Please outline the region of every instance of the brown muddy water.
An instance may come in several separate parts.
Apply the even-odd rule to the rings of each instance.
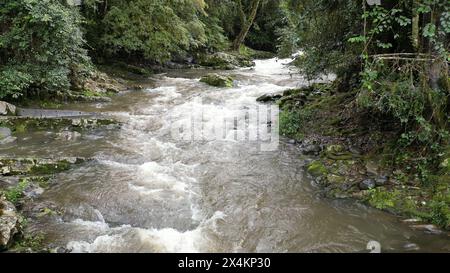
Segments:
[[[332,200],[323,198],[319,189],[313,185],[302,167],[311,159],[302,156],[297,146],[282,138],[278,147],[267,151],[261,148],[261,141],[239,140],[234,138],[240,129],[232,126],[225,131],[225,139],[181,139],[173,135],[174,120],[188,122],[193,113],[200,110],[205,127],[223,123],[223,117],[238,117],[234,121],[239,122],[239,112],[261,106],[256,101],[257,96],[276,92],[308,83],[300,76],[291,74],[285,60],[258,60],[255,68],[221,72],[236,77],[235,87],[227,89],[211,87],[199,82],[199,78],[207,72],[203,70],[177,71],[155,76],[149,80],[150,89],[126,92],[114,98],[112,103],[67,105],[67,109],[106,113],[125,123],[120,130],[96,130],[70,140],[52,137],[53,132],[37,132],[19,135],[17,144],[1,149],[2,154],[14,156],[71,156],[92,157],[96,159],[67,172],[56,175],[50,188],[35,200],[34,206],[56,208],[60,214],[34,218],[30,223],[30,229],[44,233],[46,245],[63,247],[75,252],[365,252],[369,241],[379,241],[383,251],[398,252],[417,250],[427,252],[450,252],[450,240],[449,236],[438,236],[412,230],[397,217],[352,201]],[[256,129],[250,125],[246,127],[247,132]]]

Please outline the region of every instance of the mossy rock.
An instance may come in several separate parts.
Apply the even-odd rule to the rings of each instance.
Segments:
[[[233,78],[229,76],[224,76],[217,74],[210,74],[203,76],[200,81],[209,85],[217,87],[233,87]]]
[[[212,67],[218,69],[230,70],[239,67],[249,67],[254,66],[254,62],[252,61],[250,57],[244,56],[237,53],[232,53],[218,52],[213,54],[199,54],[196,58],[197,63],[203,66]]]
[[[320,161],[317,160],[310,163],[307,167],[307,169],[308,173],[312,175],[317,177],[319,176],[323,176],[327,175],[328,171],[324,164]]]
[[[338,184],[344,183],[345,181],[345,177],[339,175],[333,174],[329,174],[328,176],[327,174],[327,179],[329,183]]]

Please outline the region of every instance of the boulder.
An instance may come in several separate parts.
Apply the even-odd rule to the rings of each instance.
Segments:
[[[306,155],[318,155],[321,151],[322,149],[320,145],[314,144],[310,144],[312,145],[307,145],[301,149],[302,153]]]
[[[307,167],[307,169],[308,173],[315,177],[322,176],[326,175],[328,171],[323,163],[319,161],[312,161]]]
[[[257,98],[257,101],[260,102],[265,103],[274,102],[281,98],[283,96],[279,94],[265,94]]]
[[[12,134],[11,130],[8,128],[4,127],[0,127],[0,140],[4,139],[11,136]]]
[[[381,176],[377,178],[376,177],[375,182],[376,186],[385,186],[388,182],[388,177],[386,176]]]
[[[212,73],[213,74],[208,74],[202,77],[200,81],[201,82],[208,84],[212,86],[219,87],[232,87],[233,85],[233,78],[228,76],[223,76],[218,74]]]
[[[218,52],[213,54],[203,54],[199,55],[196,59],[197,63],[203,66],[212,67],[218,69],[226,69],[224,70],[234,69],[238,67],[250,67],[256,64],[249,58],[240,55],[227,53],[223,52]]]
[[[0,127],[0,145],[8,144],[16,141],[17,139],[16,137],[12,136],[12,133],[10,129],[5,127]]]
[[[376,183],[374,179],[367,179],[363,180],[359,185],[359,188],[362,190],[367,190],[372,189],[376,187]]]
[[[3,115],[16,115],[17,109],[14,105],[8,103],[3,101],[0,101],[0,116]]]
[[[19,232],[19,217],[17,211],[15,207],[11,202],[7,201],[4,197],[0,196],[0,249],[5,249],[11,245],[14,235]]]

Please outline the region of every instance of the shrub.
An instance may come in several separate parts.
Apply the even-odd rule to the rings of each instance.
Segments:
[[[88,74],[90,65],[86,50],[83,48],[84,42],[80,28],[81,18],[76,8],[67,5],[66,1],[54,0],[5,0],[0,5],[0,73],[2,80],[0,84],[0,98],[9,96],[16,98],[31,91],[44,92],[52,92],[68,90],[74,82],[78,82]]]

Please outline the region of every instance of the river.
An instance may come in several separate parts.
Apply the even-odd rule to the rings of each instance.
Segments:
[[[64,247],[73,252],[367,252],[366,247],[369,241],[379,241],[383,251],[449,251],[449,238],[412,230],[397,217],[350,200],[332,200],[324,198],[305,173],[304,166],[310,159],[302,156],[297,146],[281,137],[278,145],[264,150],[259,140],[235,140],[238,128],[228,128],[225,134],[226,139],[182,139],[173,134],[174,121],[188,121],[194,112],[201,112],[203,122],[208,126],[223,123],[223,117],[239,116],[239,112],[264,106],[255,101],[258,96],[307,84],[300,74],[292,74],[284,59],[256,60],[256,67],[221,72],[235,77],[235,87],[226,89],[212,87],[198,81],[207,72],[203,70],[178,70],[154,76],[146,82],[144,90],[125,92],[113,98],[111,103],[76,104],[68,105],[67,109],[101,112],[111,115],[125,123],[119,131],[98,130],[69,141],[49,137],[50,132],[37,132],[32,135],[19,136],[19,147],[14,148],[14,155],[65,156],[81,156],[96,158],[67,172],[57,174],[46,191],[34,201],[37,207],[54,207],[59,213],[37,218],[30,222],[30,229],[45,233],[45,244]],[[246,130],[251,132],[254,128],[250,125]]]

